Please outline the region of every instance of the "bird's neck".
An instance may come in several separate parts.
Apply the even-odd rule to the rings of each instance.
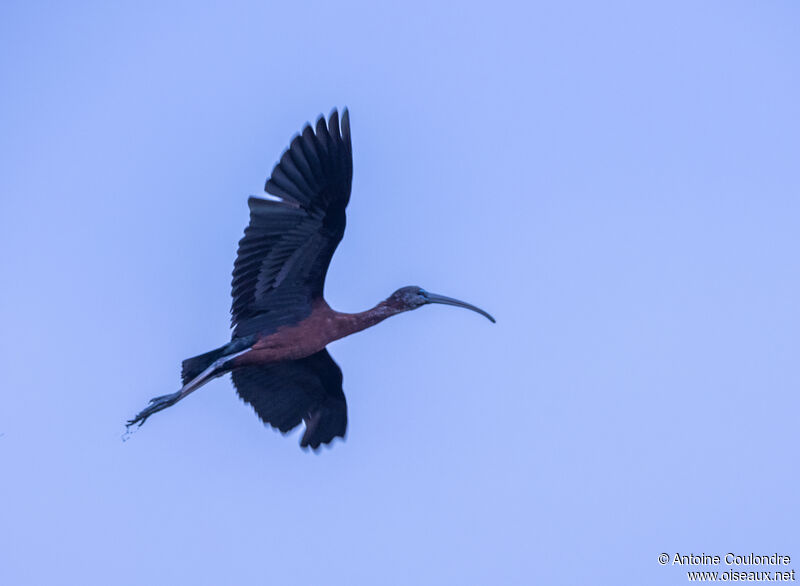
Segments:
[[[337,321],[339,322],[340,334],[340,338],[363,330],[373,326],[398,313],[403,311],[385,300],[379,303],[374,307],[366,311],[351,314],[337,312]]]

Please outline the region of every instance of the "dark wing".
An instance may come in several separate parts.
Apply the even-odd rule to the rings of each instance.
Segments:
[[[344,109],[340,131],[338,112],[334,109],[327,123],[323,117],[318,118],[315,132],[309,124],[293,140],[274,169],[264,189],[281,201],[249,197],[250,222],[240,242],[233,272],[231,313],[235,337],[272,331],[281,325],[295,323],[311,313],[311,300],[322,296],[325,278],[331,258],[344,233],[346,221],[345,209],[350,197],[352,178],[352,152],[348,112]]]
[[[301,446],[316,449],[323,443],[329,443],[336,437],[344,437],[347,425],[347,408],[342,386],[342,372],[327,350],[323,350],[303,359],[267,365],[244,367],[232,371],[232,378],[240,397],[254,408],[261,420],[285,433],[297,426],[301,420],[305,421],[306,430],[301,440]]]

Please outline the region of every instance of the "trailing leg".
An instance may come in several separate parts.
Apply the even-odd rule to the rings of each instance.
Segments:
[[[131,420],[126,423],[126,427],[130,427],[133,425],[138,423],[139,426],[143,425],[148,418],[155,413],[173,405],[186,395],[179,391],[178,392],[154,398],[150,400],[150,405],[141,411]]]
[[[126,423],[126,427],[130,427],[136,424],[140,426],[152,415],[173,405],[191,393],[212,380],[230,371],[228,364],[232,359],[249,350],[249,347],[238,352],[224,356],[215,360],[204,370],[185,384],[180,390],[175,393],[161,396],[151,399],[150,405],[137,414],[134,418]]]

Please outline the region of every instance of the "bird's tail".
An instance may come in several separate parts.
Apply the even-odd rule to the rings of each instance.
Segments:
[[[182,363],[182,368],[181,377],[184,385],[193,380],[207,369],[217,360],[226,356],[234,354],[251,346],[255,342],[248,337],[246,338],[236,338],[230,342],[218,348],[197,356],[186,359]]]
[[[182,365],[181,378],[184,385],[195,378],[212,364],[216,360],[226,354],[225,350],[227,345],[194,357],[183,360]]]

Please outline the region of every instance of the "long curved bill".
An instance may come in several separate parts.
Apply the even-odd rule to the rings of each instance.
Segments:
[[[427,293],[426,299],[428,303],[435,303],[449,305],[466,308],[482,315],[488,319],[493,323],[497,321],[487,312],[471,304],[452,298],[441,295],[431,293]]]

